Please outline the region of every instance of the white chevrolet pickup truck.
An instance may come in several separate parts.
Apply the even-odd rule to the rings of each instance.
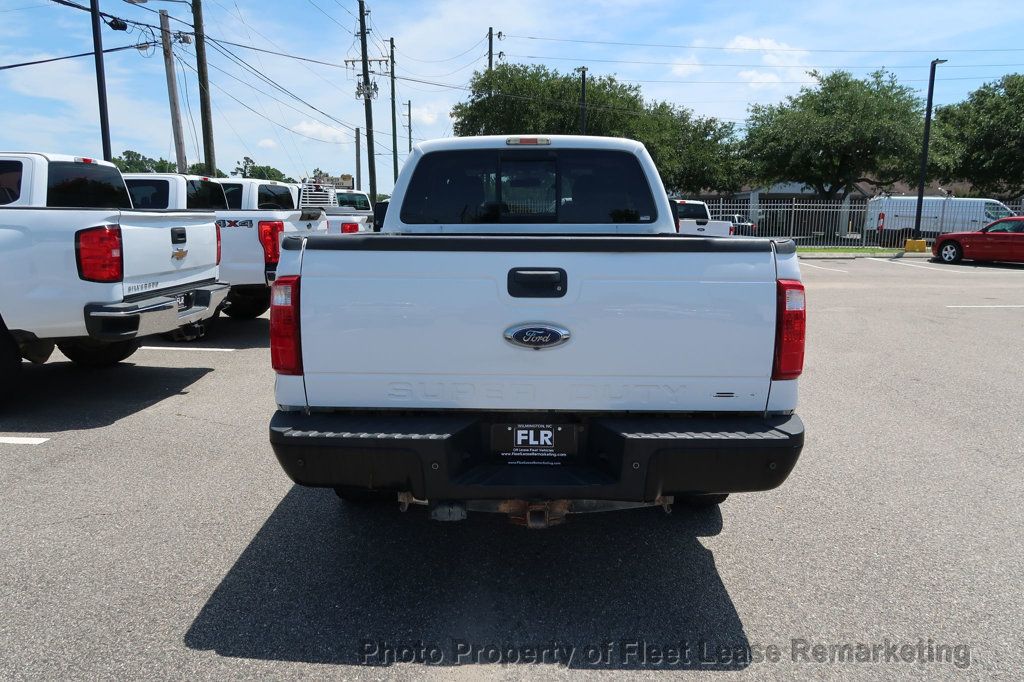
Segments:
[[[228,209],[217,212],[217,223],[221,230],[223,246],[222,278],[230,284],[231,288],[224,311],[226,315],[238,319],[252,319],[265,313],[269,306],[269,283],[273,281],[279,257],[281,235],[300,234],[326,234],[328,229],[327,219],[320,207],[299,209],[297,193],[291,185],[281,182],[249,178],[223,178],[214,180],[224,188]]]
[[[20,371],[23,358],[40,364],[48,359],[55,345],[73,362],[95,366],[112,364],[128,358],[139,346],[140,337],[167,332],[211,317],[226,295],[229,286],[218,281],[220,242],[213,212],[134,209],[119,169],[105,161],[54,154],[0,152],[0,385],[6,386]]]
[[[795,465],[804,441],[804,428],[795,411],[804,351],[805,301],[794,243],[751,239],[682,236],[656,168],[643,145],[631,140],[572,136],[451,138],[419,144],[401,173],[380,234],[286,238],[272,294],[270,342],[278,408],[270,423],[270,442],[281,467],[298,484],[333,488],[343,500],[392,499],[402,505],[428,503],[435,519],[462,519],[470,509],[501,512],[530,527],[546,527],[571,513],[648,505],[717,505],[731,492],[766,490],[782,484]]]

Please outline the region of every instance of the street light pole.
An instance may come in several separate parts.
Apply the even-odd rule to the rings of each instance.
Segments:
[[[917,240],[921,239],[921,226],[924,192],[926,180],[929,148],[931,118],[932,114],[934,84],[937,65],[948,61],[944,59],[933,59],[931,63],[927,98],[925,123],[919,176],[918,189],[913,239]]]
[[[94,48],[95,66],[103,156],[106,161],[111,161],[112,157],[104,64],[102,41],[100,25],[101,19],[98,0],[90,0],[90,7]]]

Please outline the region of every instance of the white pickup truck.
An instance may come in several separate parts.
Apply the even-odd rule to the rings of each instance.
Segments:
[[[389,498],[402,504],[428,503],[436,519],[461,519],[469,509],[503,512],[532,528],[560,522],[567,513],[648,505],[716,505],[732,492],[765,490],[783,483],[803,449],[804,427],[794,412],[804,353],[805,295],[793,242],[678,236],[673,212],[654,164],[642,144],[622,138],[495,136],[429,141],[416,147],[399,178],[380,234],[286,238],[272,295],[270,336],[278,409],[270,422],[270,443],[285,472],[300,485],[332,487],[343,500]]]
[[[6,386],[20,372],[22,358],[38,363],[47,361],[55,345],[73,362],[95,366],[112,364],[128,358],[139,346],[141,336],[163,333],[211,317],[226,295],[229,287],[217,279],[221,243],[212,212],[134,209],[118,168],[104,161],[56,154],[0,152],[0,385]]]
[[[220,178],[214,180],[223,187],[227,202],[227,209],[217,212],[217,223],[221,230],[224,256],[221,268],[222,279],[230,283],[231,288],[224,311],[226,315],[238,319],[251,319],[262,315],[269,307],[269,284],[273,281],[278,261],[281,235],[300,234],[326,234],[328,230],[327,219],[321,208],[298,208],[297,191],[287,183],[251,178]]]
[[[733,223],[725,220],[713,220],[705,202],[694,200],[670,199],[676,206],[678,211],[677,230],[680,234],[698,236],[705,236],[728,237],[736,234]]]
[[[373,225],[373,213],[371,208],[368,212],[353,208],[350,202],[343,204],[339,203],[340,198],[348,191],[337,190],[332,184],[313,182],[305,182],[296,186],[298,190],[298,200],[300,208],[322,208],[327,215],[328,223],[328,233],[333,234],[348,234],[360,232],[372,231]]]

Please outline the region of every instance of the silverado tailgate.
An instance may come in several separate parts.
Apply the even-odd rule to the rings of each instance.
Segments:
[[[122,211],[120,218],[123,248],[124,276],[124,296],[128,298],[142,294],[178,289],[195,283],[216,281],[218,275],[216,231],[213,212],[150,210]]]
[[[300,309],[305,390],[309,407],[486,409],[490,410],[653,411],[765,411],[775,344],[776,274],[773,245],[765,240],[688,238],[671,236],[587,237],[409,236],[355,236],[307,238],[302,255]],[[514,345],[505,334],[519,325],[549,325],[570,332],[568,342],[540,350]],[[550,275],[565,291],[522,289],[514,283],[522,271],[529,277]],[[285,246],[298,249],[298,239]]]

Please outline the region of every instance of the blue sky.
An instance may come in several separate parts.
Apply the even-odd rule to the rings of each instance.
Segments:
[[[673,2],[665,0],[549,0],[463,1],[376,0],[368,3],[371,13],[371,56],[382,57],[387,38],[395,37],[399,102],[412,101],[413,140],[451,135],[450,107],[462,98],[473,71],[486,66],[486,35],[489,25],[507,37],[494,43],[509,62],[540,63],[566,71],[585,64],[592,74],[615,74],[623,80],[639,81],[646,95],[741,124],[751,103],[774,103],[798,91],[810,67],[825,71],[843,68],[861,76],[882,65],[924,95],[931,58],[950,59],[940,68],[935,97],[937,105],[958,101],[982,84],[1006,73],[1024,72],[1024,42],[1020,39],[1024,2],[900,2],[896,3],[762,2]],[[328,115],[320,113],[263,84],[216,50],[210,50],[217,166],[229,172],[245,154],[299,178],[317,166],[334,173],[354,171],[353,126],[365,127],[362,103],[354,97],[356,77],[354,70],[306,63],[231,46],[231,52]],[[0,72],[0,150],[40,150],[98,156],[101,150],[92,59],[84,58]],[[356,0],[203,0],[208,34],[212,37],[337,64],[358,56]],[[113,148],[173,159],[166,85],[160,52],[128,50],[106,56]],[[0,0],[0,65],[88,51],[92,46],[88,13],[41,0]],[[377,131],[379,191],[389,191],[392,181],[389,80],[381,75],[373,114]],[[198,159],[188,107],[199,136],[198,103],[192,45],[179,45],[179,87],[184,69],[187,97],[181,96],[189,163]],[[124,18],[157,24],[156,8],[191,22],[188,6],[151,0],[142,8],[117,0],[101,0],[101,10]],[[105,48],[146,40],[145,32],[117,33],[103,26]],[[404,106],[399,107],[399,149],[405,158]],[[665,48],[607,43],[658,43]]]

